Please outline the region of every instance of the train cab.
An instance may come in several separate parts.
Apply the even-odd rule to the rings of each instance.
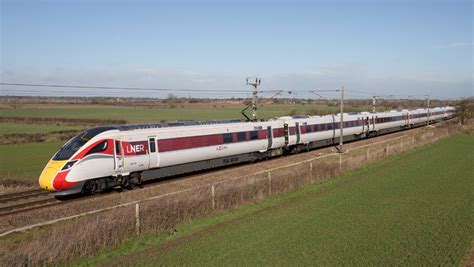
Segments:
[[[116,127],[110,126],[105,126],[101,127],[95,127],[80,133],[71,139],[62,147],[58,150],[47,164],[40,175],[39,182],[40,187],[46,190],[54,192],[57,191],[71,190],[80,192],[83,184],[80,182],[75,182],[66,178],[79,160],[80,161],[86,154],[91,154],[98,151],[113,151],[113,142],[104,141],[98,142],[90,142],[94,137],[103,132],[116,129]]]

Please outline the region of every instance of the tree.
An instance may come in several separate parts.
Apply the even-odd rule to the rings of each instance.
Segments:
[[[465,98],[460,101],[456,109],[456,114],[459,118],[461,124],[468,124],[469,121],[472,117],[474,113],[474,100],[471,98]]]

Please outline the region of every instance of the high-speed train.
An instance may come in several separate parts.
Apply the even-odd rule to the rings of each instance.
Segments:
[[[320,116],[286,116],[264,121],[249,122],[237,120],[213,121],[185,121],[151,124],[94,127],[78,134],[59,149],[47,164],[40,176],[39,183],[42,188],[53,192],[57,197],[80,193],[85,194],[101,192],[113,188],[137,185],[143,181],[245,162],[252,162],[286,154],[295,153],[333,144],[337,144],[339,140],[340,114]],[[427,124],[428,119],[433,122],[449,119],[455,116],[455,109],[451,107],[439,107],[431,109],[399,110],[379,112],[343,113],[343,140],[350,141],[402,130]]]

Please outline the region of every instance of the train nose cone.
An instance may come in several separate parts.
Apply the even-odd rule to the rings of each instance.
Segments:
[[[53,191],[55,190],[53,186],[53,181],[58,172],[59,172],[66,162],[66,160],[64,161],[56,161],[50,160],[42,172],[39,179],[39,183],[40,187],[46,190]]]

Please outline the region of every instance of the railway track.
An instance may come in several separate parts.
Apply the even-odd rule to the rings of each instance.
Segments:
[[[50,196],[49,192],[39,189],[35,189],[33,190],[29,190],[7,194],[0,195],[0,217],[14,213],[22,212],[46,206],[52,203],[59,202]]]
[[[32,190],[9,194],[0,195],[0,218],[6,216],[18,214],[30,211],[57,206],[70,204],[74,202],[85,201],[100,197],[112,193],[119,193],[124,190],[130,190],[128,189],[113,190],[107,193],[88,196],[80,196],[64,201],[58,200],[50,195],[50,193],[40,189],[38,190]],[[171,177],[156,181],[146,181],[142,184],[142,188],[157,186],[173,182],[179,179],[189,179],[199,174],[183,175],[185,174],[175,177]],[[35,197],[40,198],[39,200],[36,200],[24,202],[24,200],[30,200]],[[217,172],[221,169],[209,171],[207,173]],[[14,203],[8,203],[14,201]],[[135,190],[140,188],[136,188]]]
[[[8,194],[4,194],[0,195],[0,204],[25,199],[41,196],[48,195],[49,193],[41,189],[33,189],[35,190],[30,190],[19,192],[12,193]]]
[[[42,208],[60,204],[62,202],[52,198],[46,198],[48,199],[44,199],[26,202],[21,203],[12,205],[9,205],[4,207],[0,207],[0,217],[17,213],[33,210],[38,208]]]

